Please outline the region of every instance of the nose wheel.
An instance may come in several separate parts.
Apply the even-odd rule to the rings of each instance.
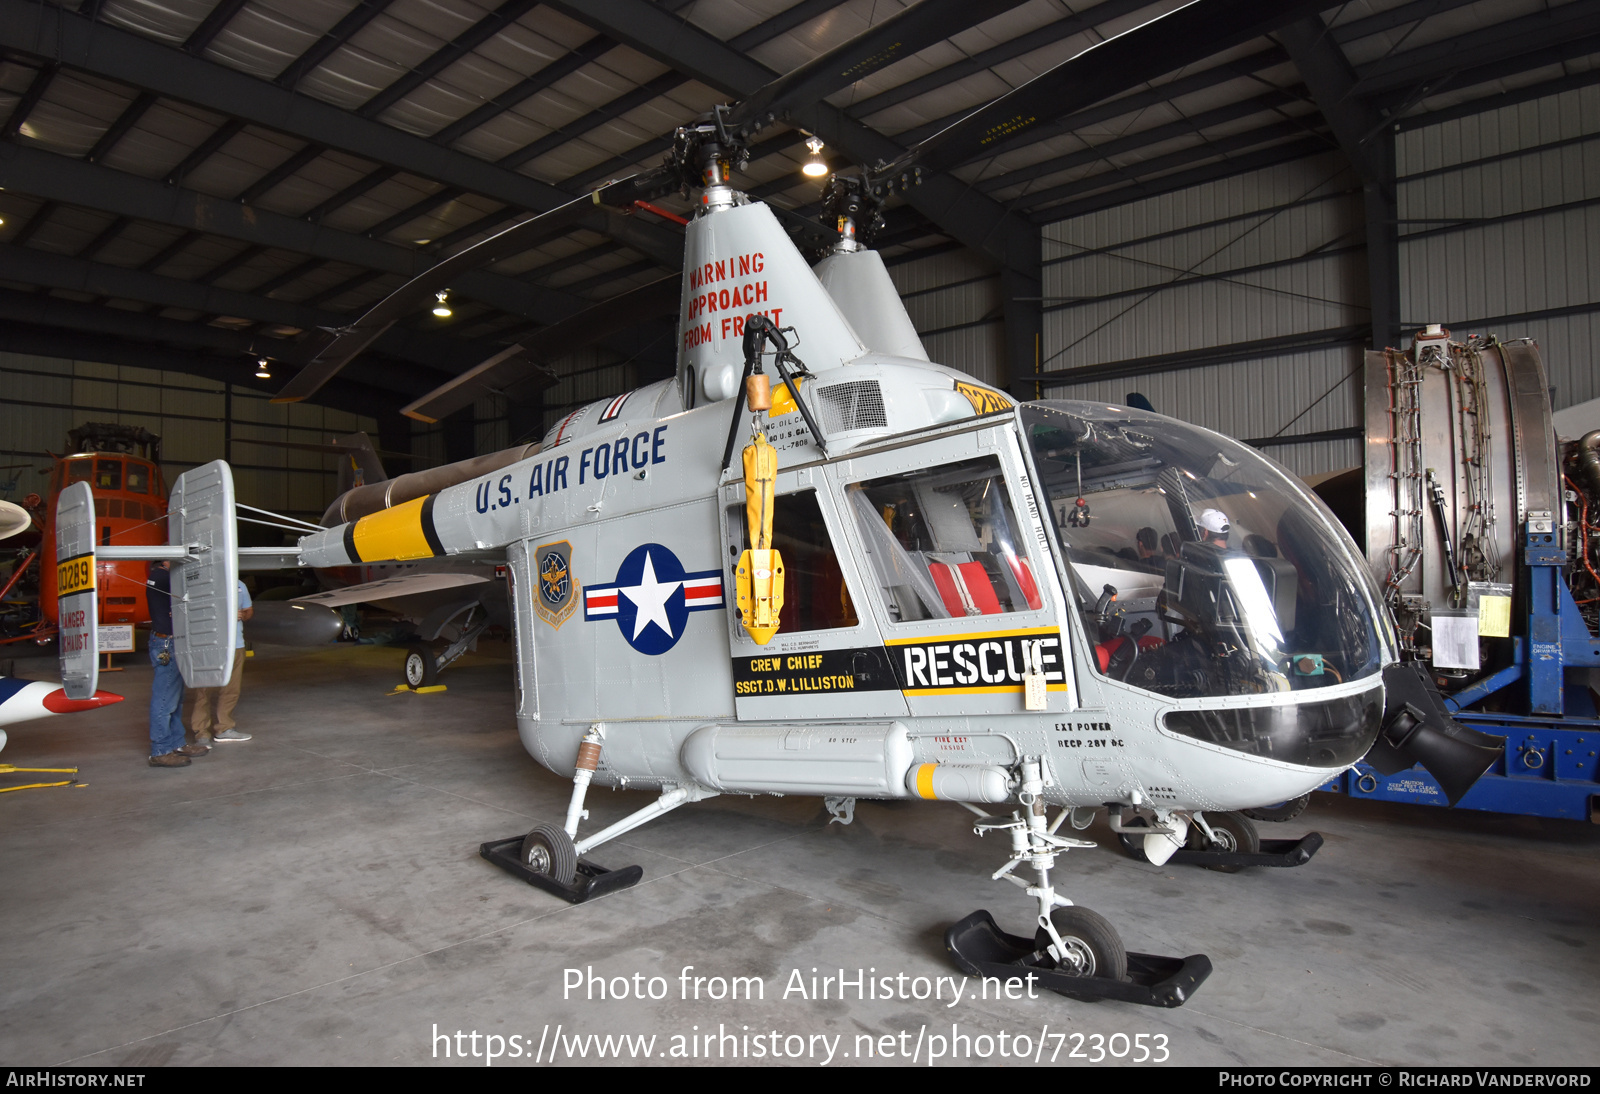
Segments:
[[[1307,863],[1324,843],[1320,834],[1312,832],[1299,839],[1263,839],[1251,819],[1245,813],[1231,812],[1204,813],[1197,811],[1191,815],[1182,847],[1171,854],[1165,862],[1202,866],[1218,872],[1236,873],[1247,867],[1294,867]],[[1119,818],[1114,812],[1113,823],[1124,850],[1136,861],[1149,862],[1142,830],[1150,825],[1144,817],[1136,816]]]
[[[1128,956],[1124,945],[1112,924],[1103,916],[1087,908],[1072,906],[1053,910],[1049,917],[1060,947],[1065,950],[1064,960],[1051,954],[1052,936],[1042,925],[1035,933],[1035,945],[1043,958],[1047,958],[1058,970],[1082,977],[1100,977],[1120,981],[1126,978],[1128,970]]]
[[[946,948],[957,966],[970,975],[1027,982],[1030,995],[1036,985],[1079,1000],[1116,999],[1145,1005],[1179,1007],[1210,974],[1212,964],[1203,954],[1180,959],[1128,952],[1113,924],[1102,915],[1077,905],[1057,893],[1050,876],[1058,855],[1074,848],[1094,848],[1096,843],[1057,834],[1075,810],[1063,808],[1051,824],[1047,819],[1040,762],[1026,759],[1018,766],[1020,807],[1008,817],[989,816],[969,805],[980,816],[974,826],[975,835],[1006,832],[1012,845],[1010,859],[990,876],[1018,885],[1037,902],[1036,929],[1031,939],[1003,933],[987,911],[976,911],[946,930]],[[1031,884],[1014,873],[1022,865],[1030,867],[1038,879]]]
[[[1189,850],[1218,852],[1226,854],[1254,854],[1260,852],[1260,836],[1253,822],[1241,813],[1222,812],[1211,814],[1196,814],[1195,823],[1190,827],[1187,842]],[[1208,869],[1226,873],[1237,873],[1245,867],[1234,863],[1207,864]]]
[[[1299,816],[1309,806],[1310,798],[1309,793],[1272,806],[1260,807],[1243,810],[1243,815],[1257,821],[1274,822],[1286,822]]]

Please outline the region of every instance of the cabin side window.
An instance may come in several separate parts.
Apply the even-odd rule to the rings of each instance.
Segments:
[[[149,474],[150,468],[145,464],[129,461],[127,465],[126,483],[125,489],[130,492],[145,494],[149,492]]]
[[[1041,592],[1016,532],[1018,526],[998,459],[987,457],[851,484],[847,489],[847,503],[858,525],[872,573],[892,621],[903,622],[934,618],[992,615],[1037,610],[1042,606]]]
[[[87,459],[80,460],[70,460],[65,463],[66,472],[64,486],[81,481],[89,481],[92,477],[94,461]]]
[[[784,564],[785,580],[784,601],[780,614],[780,633],[787,633],[853,627],[860,622],[814,490],[806,490],[775,497],[772,547],[780,552]],[[732,556],[729,569],[730,589],[737,586],[737,559],[746,547],[745,510],[743,503],[729,508],[727,524],[732,538]]]

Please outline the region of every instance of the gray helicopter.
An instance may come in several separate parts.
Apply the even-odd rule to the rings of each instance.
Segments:
[[[1321,838],[1262,842],[1238,811],[1304,795],[1365,757],[1424,763],[1455,799],[1495,760],[1499,741],[1451,723],[1426,679],[1399,661],[1392,628],[1359,550],[1324,506],[1279,465],[1232,439],[1149,411],[1081,402],[1023,402],[925,356],[878,256],[866,248],[837,248],[818,278],[771,209],[732,186],[751,121],[720,110],[681,130],[664,168],[602,188],[593,201],[623,203],[692,183],[699,205],[686,230],[676,377],[574,410],[536,446],[499,455],[460,481],[308,533],[292,551],[238,551],[228,467],[219,461],[184,475],[174,492],[170,548],[96,548],[83,497],[64,492],[58,521],[63,567],[134,550],[173,559],[179,663],[195,686],[227,676],[218,620],[232,618],[230,571],[275,560],[323,569],[504,553],[516,649],[516,723],[527,752],[573,786],[567,814],[484,853],[570,901],[636,882],[639,869],[607,871],[587,858],[598,847],[677,808],[721,794],[818,796],[846,823],[858,798],[948,801],[973,811],[975,834],[1001,839],[1003,861],[992,876],[1022,887],[1034,907],[1032,935],[1008,935],[983,911],[950,927],[948,949],[968,973],[1034,978],[1067,995],[1179,1006],[1210,973],[1208,960],[1129,953],[1111,922],[1061,893],[1053,873],[1058,855],[1096,845],[1075,835],[1107,809],[1112,829],[1151,862],[1293,866],[1309,860]],[[63,586],[63,678],[69,696],[94,689],[93,594],[81,596],[81,565]],[[594,784],[657,792],[651,804],[599,831],[583,832],[585,794]],[[394,297],[341,335],[307,370],[325,376],[401,310]],[[395,295],[413,301],[469,263],[450,259]],[[497,236],[472,249],[484,260],[516,244]],[[876,172],[906,178],[908,162]]]

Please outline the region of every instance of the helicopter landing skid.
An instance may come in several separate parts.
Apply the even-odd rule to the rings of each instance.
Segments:
[[[1182,959],[1127,952],[1127,977],[1123,979],[1078,975],[1056,967],[1048,953],[1036,949],[1034,941],[1003,932],[988,911],[979,909],[947,929],[945,936],[946,949],[959,968],[971,975],[997,978],[1003,982],[1025,980],[1082,1002],[1109,999],[1135,1004],[1171,1008],[1181,1006],[1211,974],[1212,964],[1206,955],[1193,955]]]
[[[525,836],[519,835],[480,844],[480,856],[526,882],[574,904],[579,903],[636,885],[642,878],[642,867],[635,865],[612,870],[579,858],[573,884],[566,885],[546,875],[535,872],[520,861],[520,850]]]
[[[1207,867],[1238,868],[1243,867],[1293,867],[1302,865],[1309,861],[1325,841],[1319,833],[1312,832],[1298,840],[1286,839],[1260,839],[1260,851],[1248,852],[1181,849],[1170,855],[1169,863],[1197,865]]]

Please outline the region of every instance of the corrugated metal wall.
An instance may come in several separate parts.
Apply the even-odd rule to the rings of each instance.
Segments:
[[[28,468],[49,466],[43,452],[65,450],[67,430],[92,420],[141,426],[162,437],[162,463],[168,483],[188,468],[221,457],[231,459],[239,501],[266,509],[312,517],[320,516],[335,490],[337,470],[334,456],[250,442],[255,441],[318,443],[333,435],[363,430],[377,438],[374,420],[309,404],[271,404],[265,394],[180,373],[0,352],[0,382],[6,395],[0,402],[0,462],[30,465],[0,474],[0,497],[44,491],[47,479]],[[9,492],[5,489],[15,474],[21,474]]]
[[[961,250],[887,266],[891,277],[932,361],[961,370],[991,385],[1002,387],[1006,384],[1001,284],[991,264],[971,251]]]
[[[1600,396],[1600,376],[1592,350],[1600,336],[1600,87],[1593,86],[1400,133],[1396,145],[1400,176],[1402,315],[1409,328],[1440,321],[1455,334],[1492,333],[1504,338],[1532,336],[1540,343],[1558,409]]]
[[[562,381],[544,391],[544,426],[547,431],[574,409],[593,401],[619,394],[637,386],[635,371],[629,363],[614,352],[597,347],[576,352],[550,362]]]
[[[1360,424],[1362,408],[1357,400],[1361,347],[1352,346],[1138,377],[1075,385],[1068,397],[1123,405],[1129,392],[1144,394],[1158,412],[1186,420],[1243,440],[1260,443],[1275,436],[1316,433]],[[1361,462],[1359,442],[1353,438],[1292,445],[1261,444],[1261,451],[1301,474],[1351,467]]]
[[[1046,396],[1123,402],[1130,391],[1143,393],[1156,409],[1241,438],[1256,439],[1353,427],[1360,423],[1359,383],[1352,375],[1360,359],[1355,332],[1368,323],[1362,199],[1341,157],[1330,153],[1047,225],[1043,230],[1045,372],[1121,363],[1137,375],[1048,387]],[[1302,474],[1360,462],[1356,440],[1265,448],[1268,453]],[[1269,354],[1261,347],[1240,352],[1251,359],[1195,367],[1161,357],[1284,339],[1297,339],[1306,347]]]
[[[1053,387],[1054,396],[1122,402],[1130,391],[1143,392],[1158,409],[1245,439],[1313,433],[1362,425],[1355,372],[1369,338],[1363,201],[1341,156],[1330,153],[1047,225],[1044,229],[1046,372],[1124,363],[1141,374]],[[1535,338],[1541,344],[1558,408],[1600,396],[1600,377],[1592,349],[1600,335],[1600,87],[1593,86],[1452,120],[1414,126],[1397,134],[1402,319],[1406,330],[1441,321],[1455,333]],[[1306,475],[1359,463],[1358,441],[1266,446],[1267,453]],[[1186,368],[1182,358],[1218,347],[1252,358]],[[1309,343],[1272,357],[1250,343],[1288,338]]]
[[[479,453],[491,453],[510,447],[513,439],[510,435],[510,424],[507,414],[507,398],[502,395],[491,395],[476,402],[474,406],[474,452]]]

